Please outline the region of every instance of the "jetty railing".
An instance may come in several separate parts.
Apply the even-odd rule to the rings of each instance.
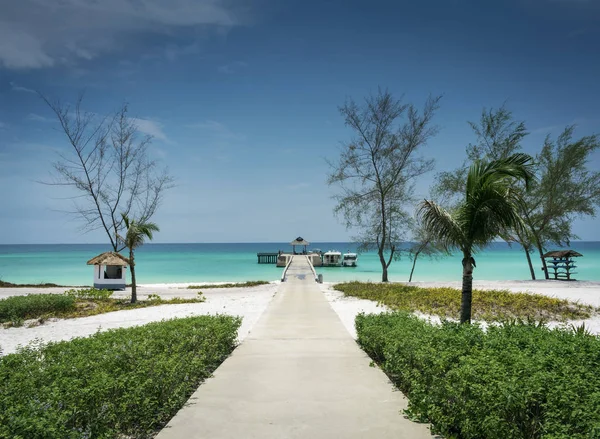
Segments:
[[[287,271],[289,267],[292,263],[294,256],[293,256],[291,257],[290,257],[288,262],[283,271],[281,279],[281,282],[285,282]]]
[[[280,253],[267,253],[263,252],[261,253],[257,253],[257,257],[259,265],[260,264],[275,264],[277,263],[277,259]]]
[[[306,254],[306,259],[310,267],[314,277],[315,281],[317,282],[319,281],[318,276],[310,259]]]

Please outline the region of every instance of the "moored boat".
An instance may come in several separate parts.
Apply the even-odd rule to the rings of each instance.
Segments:
[[[347,267],[357,267],[358,254],[352,252],[348,252],[343,255],[342,264],[342,266]]]
[[[341,252],[335,250],[331,250],[326,252],[322,255],[323,267],[338,267],[342,266],[342,256]]]

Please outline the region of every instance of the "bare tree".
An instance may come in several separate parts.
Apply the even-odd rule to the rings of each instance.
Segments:
[[[54,171],[53,180],[44,184],[71,187],[77,194],[72,197],[74,208],[71,212],[83,222],[82,229],[87,232],[100,229],[105,231],[114,251],[122,251],[126,245],[118,237],[125,227],[123,215],[133,218],[140,223],[146,223],[154,214],[162,199],[165,190],[171,187],[173,180],[166,169],[159,169],[158,163],[149,157],[148,148],[152,140],[151,136],[140,135],[134,119],[128,117],[128,108],[126,104],[111,115],[103,116],[82,110],[83,97],[81,95],[74,106],[50,101],[47,97],[40,95],[56,116],[71,148],[69,153],[59,154],[59,159],[53,163]]]
[[[442,97],[429,97],[421,113],[414,105],[403,103],[401,99],[394,99],[389,91],[380,89],[377,95],[366,98],[364,104],[360,106],[350,99],[339,109],[347,124],[354,132],[355,138],[343,145],[338,163],[330,163],[332,170],[327,183],[341,186],[341,194],[334,197],[338,203],[335,209],[336,214],[342,215],[348,228],[356,228],[360,234],[353,239],[360,243],[359,250],[376,248],[382,268],[382,282],[388,282],[388,268],[397,253],[412,220],[411,216],[407,211],[407,205],[413,201],[414,183],[416,178],[433,169],[433,162],[416,154],[438,130],[430,124]]]

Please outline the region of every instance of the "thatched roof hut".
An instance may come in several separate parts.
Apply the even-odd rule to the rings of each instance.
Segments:
[[[294,246],[299,245],[304,246],[308,246],[309,244],[309,242],[308,242],[301,237],[297,237],[295,240],[290,243],[290,245]]]
[[[87,261],[87,265],[95,265],[118,266],[125,266],[125,267],[129,265],[129,261],[127,258],[116,252],[105,252]]]
[[[304,246],[304,253],[306,253],[306,248],[309,244],[309,242],[308,242],[301,237],[297,237],[297,238],[289,244],[293,246],[293,250],[294,254],[296,254],[296,250],[295,247],[298,246]]]
[[[573,257],[582,257],[583,255],[573,250],[561,250],[559,251],[552,251],[548,252],[543,255],[543,258],[550,258],[550,257],[554,258],[567,259]]]

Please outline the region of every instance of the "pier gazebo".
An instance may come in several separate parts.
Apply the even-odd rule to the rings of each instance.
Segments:
[[[296,246],[303,246],[304,248],[303,253],[306,254],[307,252],[307,247],[310,243],[308,242],[301,237],[297,237],[297,238],[289,244],[292,245],[293,249],[293,254],[296,254]]]
[[[87,265],[94,265],[94,288],[117,290],[120,289],[124,290],[126,287],[126,269],[129,264],[129,260],[127,258],[116,252],[105,252],[87,261]]]

